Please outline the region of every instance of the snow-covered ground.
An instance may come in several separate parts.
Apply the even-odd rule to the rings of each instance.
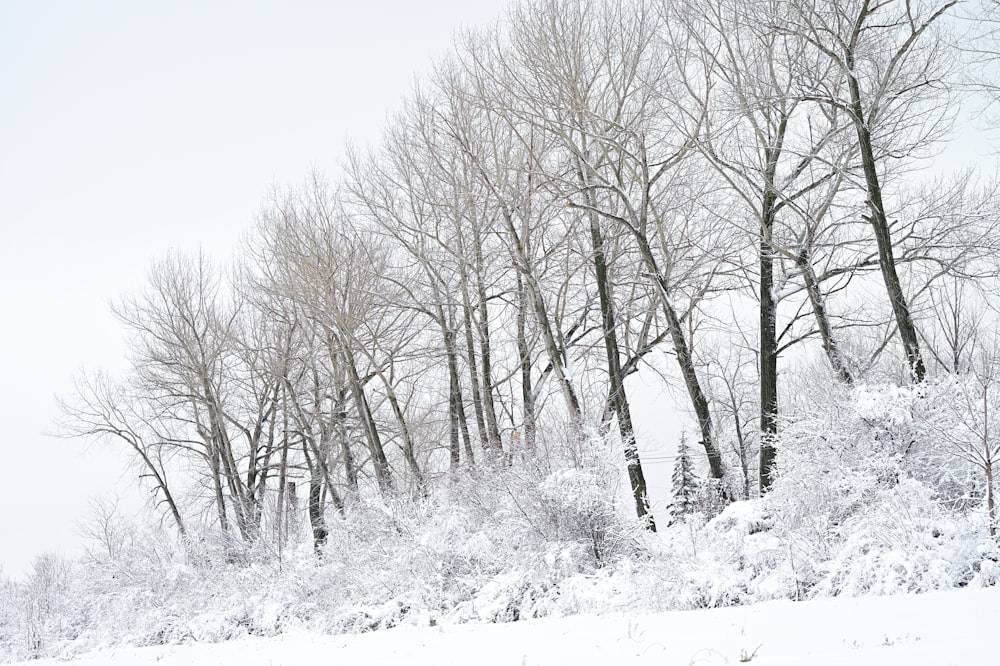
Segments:
[[[819,599],[805,602],[777,601],[752,606],[631,616],[621,615],[587,616],[499,624],[401,628],[358,635],[327,636],[297,632],[272,638],[252,638],[217,644],[201,644],[110,650],[69,662],[47,660],[28,662],[36,666],[71,663],[77,666],[164,666],[234,664],[245,666],[314,666],[318,664],[429,665],[585,665],[654,664],[663,665],[738,664],[746,660],[756,665],[845,666],[990,666],[1000,663],[1000,588],[885,597]]]

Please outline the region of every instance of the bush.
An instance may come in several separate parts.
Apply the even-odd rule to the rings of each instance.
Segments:
[[[325,549],[317,558],[304,523],[281,548],[264,537],[246,546],[210,530],[192,533],[183,542],[163,532],[103,521],[98,544],[80,563],[41,557],[25,582],[0,581],[0,592],[13,603],[0,606],[0,659],[71,655],[101,645],[124,643],[135,645],[224,640],[245,635],[272,635],[295,627],[326,632],[361,632],[393,627],[470,621],[499,622],[609,610],[638,611],[725,606],[782,598],[918,592],[957,586],[993,586],[1000,577],[1000,546],[987,536],[983,484],[968,461],[943,448],[933,433],[955,417],[957,377],[915,388],[874,385],[845,386],[815,381],[795,392],[781,424],[777,473],[771,492],[761,499],[733,503],[711,519],[697,510],[679,515],[656,535],[643,531],[622,488],[621,452],[600,439],[565,442],[528,460],[483,465],[439,479],[426,499],[395,496],[355,499],[342,516],[331,517]]]
[[[637,522],[622,519],[623,508],[617,505],[617,470],[602,468],[600,455],[585,463],[495,465],[457,474],[425,500],[397,497],[360,499],[351,505],[343,518],[330,518],[328,540],[321,558],[314,554],[305,529],[296,532],[304,537],[279,549],[265,540],[243,548],[211,530],[192,533],[182,542],[164,532],[105,522],[95,534],[114,536],[113,541],[98,543],[82,561],[72,564],[53,558],[41,558],[27,582],[3,584],[13,590],[15,617],[0,620],[0,658],[13,659],[69,655],[100,645],[123,643],[138,645],[226,640],[247,635],[273,635],[294,626],[327,632],[369,631],[404,624],[434,624],[447,621],[513,621],[570,611],[560,606],[560,585],[571,576],[591,576],[636,551]]]

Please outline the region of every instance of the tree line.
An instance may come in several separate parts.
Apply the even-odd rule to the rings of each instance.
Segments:
[[[678,390],[709,477],[726,502],[768,491],[780,459],[782,373],[813,358],[847,386],[877,375],[919,384],[929,373],[965,371],[982,339],[983,296],[997,285],[997,187],[973,172],[920,174],[984,82],[969,79],[993,38],[958,0],[710,0],[698,3],[645,0],[545,0],[513,6],[497,26],[465,32],[401,105],[375,148],[348,147],[337,179],[318,176],[267,196],[237,260],[224,270],[202,254],[171,253],[152,265],[145,288],[116,302],[114,312],[129,333],[130,372],[119,377],[92,372],[64,404],[67,433],[111,438],[129,447],[169,519],[183,535],[193,523],[211,524],[237,541],[284,540],[303,510],[321,549],[331,515],[345,515],[361,495],[429,497],[455,477],[553,455],[554,444],[596,433],[619,442],[637,517],[655,530],[626,382],[643,367],[658,368]]]

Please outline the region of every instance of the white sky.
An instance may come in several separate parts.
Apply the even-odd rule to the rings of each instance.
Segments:
[[[54,396],[68,392],[72,375],[80,368],[121,364],[122,334],[107,310],[109,301],[141,284],[149,261],[171,247],[204,249],[226,259],[271,184],[299,183],[313,167],[334,172],[346,139],[373,141],[419,71],[427,71],[434,56],[444,53],[457,26],[487,24],[501,15],[504,0],[403,0],[260,2],[48,2],[3,0],[0,6],[0,327],[0,565],[8,576],[24,573],[34,556],[46,550],[76,555],[82,542],[76,531],[93,497],[118,494],[135,497],[136,478],[110,449],[49,437],[57,411]]]

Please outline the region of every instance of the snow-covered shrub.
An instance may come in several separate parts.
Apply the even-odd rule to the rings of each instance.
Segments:
[[[28,576],[21,582],[5,582],[2,587],[5,594],[6,611],[0,628],[5,630],[6,635],[0,634],[0,646],[4,646],[11,655],[22,658],[37,658],[50,652],[62,643],[77,639],[87,622],[86,601],[74,594],[72,583],[76,574],[72,563],[52,553],[37,557]]]
[[[990,587],[1000,583],[1000,545],[993,539],[982,539],[975,545],[976,560],[972,566],[974,573],[969,582],[969,587]]]
[[[640,552],[641,524],[630,516],[621,491],[621,452],[599,437],[552,446],[534,459],[485,461],[437,483],[427,498],[387,495],[355,498],[342,515],[327,515],[328,538],[318,558],[305,529],[279,547],[264,534],[256,543],[240,544],[218,532],[190,526],[184,540],[161,530],[144,530],[101,513],[93,549],[65,575],[60,567],[41,567],[31,585],[14,584],[19,599],[47,601],[43,612],[11,622],[0,617],[0,655],[7,658],[70,654],[113,642],[137,645],[224,640],[247,635],[271,635],[296,626],[329,632],[368,631],[400,625],[464,621],[506,621],[600,609],[603,595],[587,593],[600,580],[624,598],[633,598],[632,584],[618,578]],[[10,637],[28,636],[15,646]]]
[[[327,515],[328,538],[320,556],[315,554],[305,521],[280,546],[264,532],[254,543],[240,543],[214,531],[192,528],[184,541],[162,531],[107,524],[97,532],[99,545],[78,563],[41,562],[25,583],[0,582],[0,592],[14,601],[0,610],[0,659],[69,654],[109,643],[148,644],[222,640],[247,635],[268,635],[299,627],[328,632],[370,631],[397,626],[472,621],[502,622],[586,612],[708,607],[827,595],[917,592],[961,585],[986,586],[1000,581],[1000,547],[988,537],[983,471],[955,452],[952,439],[962,432],[964,377],[950,377],[913,387],[858,383],[854,388],[822,379],[805,382],[783,405],[775,483],[765,497],[731,504],[714,517],[700,508],[659,524],[659,534],[647,534],[632,514],[618,448],[598,437],[540,441],[537,453],[527,459],[486,461],[437,479],[426,498],[390,494],[352,498],[343,514]]]
[[[916,386],[861,385],[851,388],[834,384],[803,386],[782,424],[777,481],[765,500],[775,530],[798,563],[797,586],[813,595],[859,594],[922,591],[967,584],[981,567],[974,546],[977,541],[975,508],[978,504],[974,470],[939,436],[942,431],[955,428],[956,384],[964,379],[948,377]]]
[[[862,384],[852,387],[815,378],[790,394],[781,424],[776,482],[762,499],[733,503],[711,521],[694,514],[660,531],[665,544],[656,550],[655,563],[641,565],[647,574],[657,570],[671,592],[654,595],[659,606],[687,608],[749,603],[777,598],[917,592],[955,586],[993,584],[999,572],[995,549],[983,540],[986,523],[982,487],[971,481],[975,470],[940,441],[935,429],[954,426],[948,411],[955,405],[955,377],[914,387]]]
[[[546,512],[554,536],[560,540],[567,540],[577,544],[585,543],[589,547],[595,563],[601,564],[616,547],[613,534],[620,524],[615,506],[610,500],[609,492],[600,475],[591,470],[563,469],[550,474],[540,483],[541,499],[545,504]]]
[[[947,588],[966,583],[972,576],[970,565],[975,554],[969,548],[976,540],[970,522],[948,514],[932,497],[931,490],[916,480],[906,479],[892,487],[879,491],[864,508],[853,515],[836,531],[843,539],[830,561],[823,564],[812,594],[821,596],[847,594],[852,595],[921,592]]]
[[[794,579],[784,546],[771,529],[770,518],[765,514],[761,499],[731,503],[719,516],[700,527],[694,519],[672,526],[667,536],[675,541],[667,555],[679,577],[679,584],[669,606],[681,608],[714,607],[793,597],[795,589]]]

